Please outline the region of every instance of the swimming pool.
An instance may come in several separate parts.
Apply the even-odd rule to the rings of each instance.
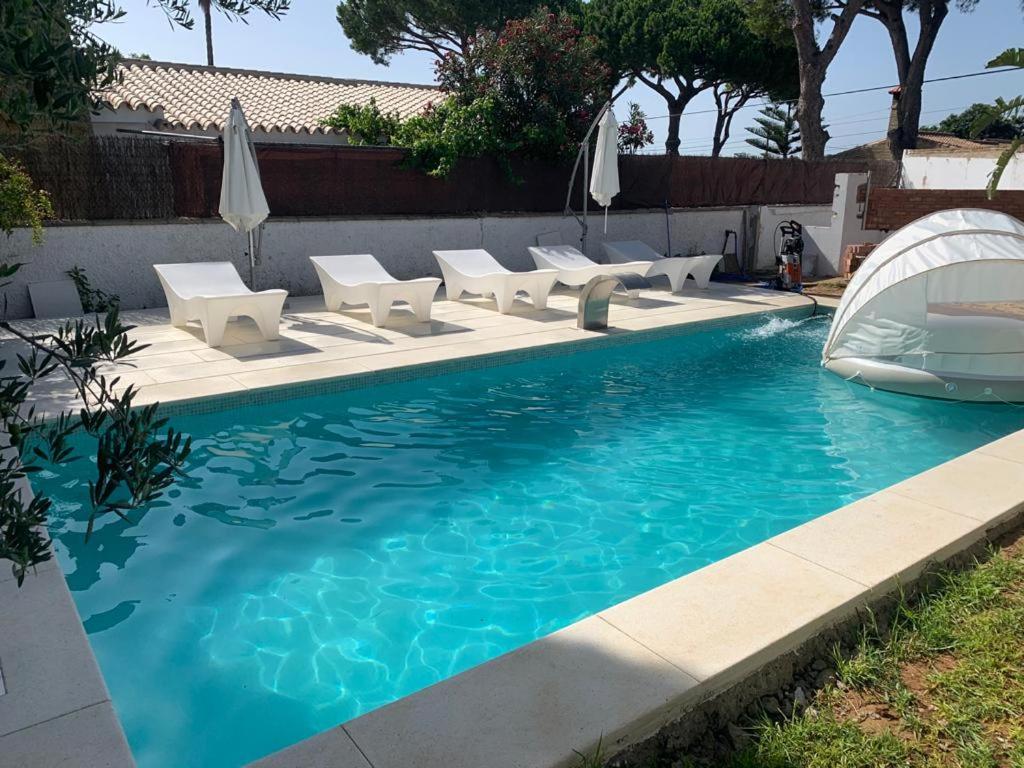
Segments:
[[[738,327],[347,392],[173,419],[196,439],[187,479],[130,525],[111,518],[84,544],[85,488],[73,464],[35,482],[55,499],[54,533],[62,566],[140,766],[233,766],[246,762],[428,685],[1024,426],[1019,409],[912,399],[851,386],[817,366],[828,321],[761,319]]]

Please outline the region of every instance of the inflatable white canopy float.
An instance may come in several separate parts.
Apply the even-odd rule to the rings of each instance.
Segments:
[[[1024,402],[1024,223],[1006,214],[979,209],[955,209],[928,215],[896,231],[875,248],[853,276],[836,311],[823,352],[822,365],[844,378],[884,390],[956,400]]]

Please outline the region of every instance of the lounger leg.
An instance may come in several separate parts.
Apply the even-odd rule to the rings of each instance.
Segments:
[[[530,290],[529,295],[536,310],[542,310],[546,309],[549,294],[552,286],[550,285],[540,285]]]
[[[270,308],[262,308],[254,314],[253,318],[259,327],[261,334],[265,340],[278,340],[280,333],[280,309],[274,310]]]
[[[183,306],[169,305],[170,324],[175,327],[185,327],[187,324],[187,315]]]
[[[205,339],[209,347],[217,347],[221,346],[227,323],[230,312],[221,309],[216,307],[207,307],[202,313],[200,320],[204,333]]]
[[[343,303],[342,292],[337,290],[331,290],[324,293],[326,311],[336,312],[341,310]]]
[[[457,281],[446,279],[445,282],[446,298],[450,301],[455,301],[459,299],[463,292],[461,285]]]
[[[691,276],[694,278],[697,288],[702,289],[706,289],[709,287],[711,275],[714,269],[715,265],[712,265],[710,269],[704,268],[691,272]]]
[[[679,292],[684,286],[687,275],[687,273],[682,271],[673,271],[666,274],[670,282],[670,288],[673,293]]]
[[[426,322],[430,321],[433,298],[433,290],[429,295],[425,292],[416,295],[410,303],[412,309],[418,322]]]
[[[372,324],[376,327],[380,327],[384,326],[389,316],[392,305],[392,300],[388,298],[379,297],[374,301],[369,302],[369,306]]]
[[[502,314],[507,314],[511,309],[515,300],[516,294],[516,290],[503,285],[494,292],[494,297],[498,307],[498,311]]]

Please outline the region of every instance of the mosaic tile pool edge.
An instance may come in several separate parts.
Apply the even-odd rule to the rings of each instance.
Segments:
[[[562,341],[525,348],[416,364],[297,383],[290,383],[249,390],[180,400],[159,404],[160,415],[167,417],[198,415],[239,407],[258,405],[315,396],[335,394],[380,385],[398,383],[464,371],[476,370],[538,359],[659,340],[736,326],[770,316],[810,316],[815,312],[811,306],[797,306],[772,309],[634,331],[613,328],[609,334],[572,341]],[[826,314],[827,308],[819,308],[817,314]]]

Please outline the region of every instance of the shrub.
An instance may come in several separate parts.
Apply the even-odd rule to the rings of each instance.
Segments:
[[[367,105],[355,105],[343,104],[339,106],[334,114],[320,121],[321,126],[332,128],[346,133],[349,144],[360,146],[364,145],[379,146],[392,144],[401,123],[401,118],[398,112],[383,113],[372,97]]]
[[[33,243],[38,244],[42,241],[44,220],[53,217],[53,211],[48,194],[44,191],[36,189],[27,172],[16,162],[0,155],[0,231],[9,237],[15,228],[24,227],[31,229]]]
[[[595,39],[581,33],[569,15],[540,8],[528,17],[507,22],[499,34],[482,28],[468,43],[463,55],[449,54],[437,63],[436,73],[444,98],[421,114],[401,121],[396,113],[382,113],[374,103],[363,107],[343,105],[322,124],[348,131],[352,143],[392,144],[410,149],[410,163],[436,176],[448,175],[460,157],[493,156],[508,169],[510,156],[555,160],[572,154],[611,83],[611,71],[598,60]]]

